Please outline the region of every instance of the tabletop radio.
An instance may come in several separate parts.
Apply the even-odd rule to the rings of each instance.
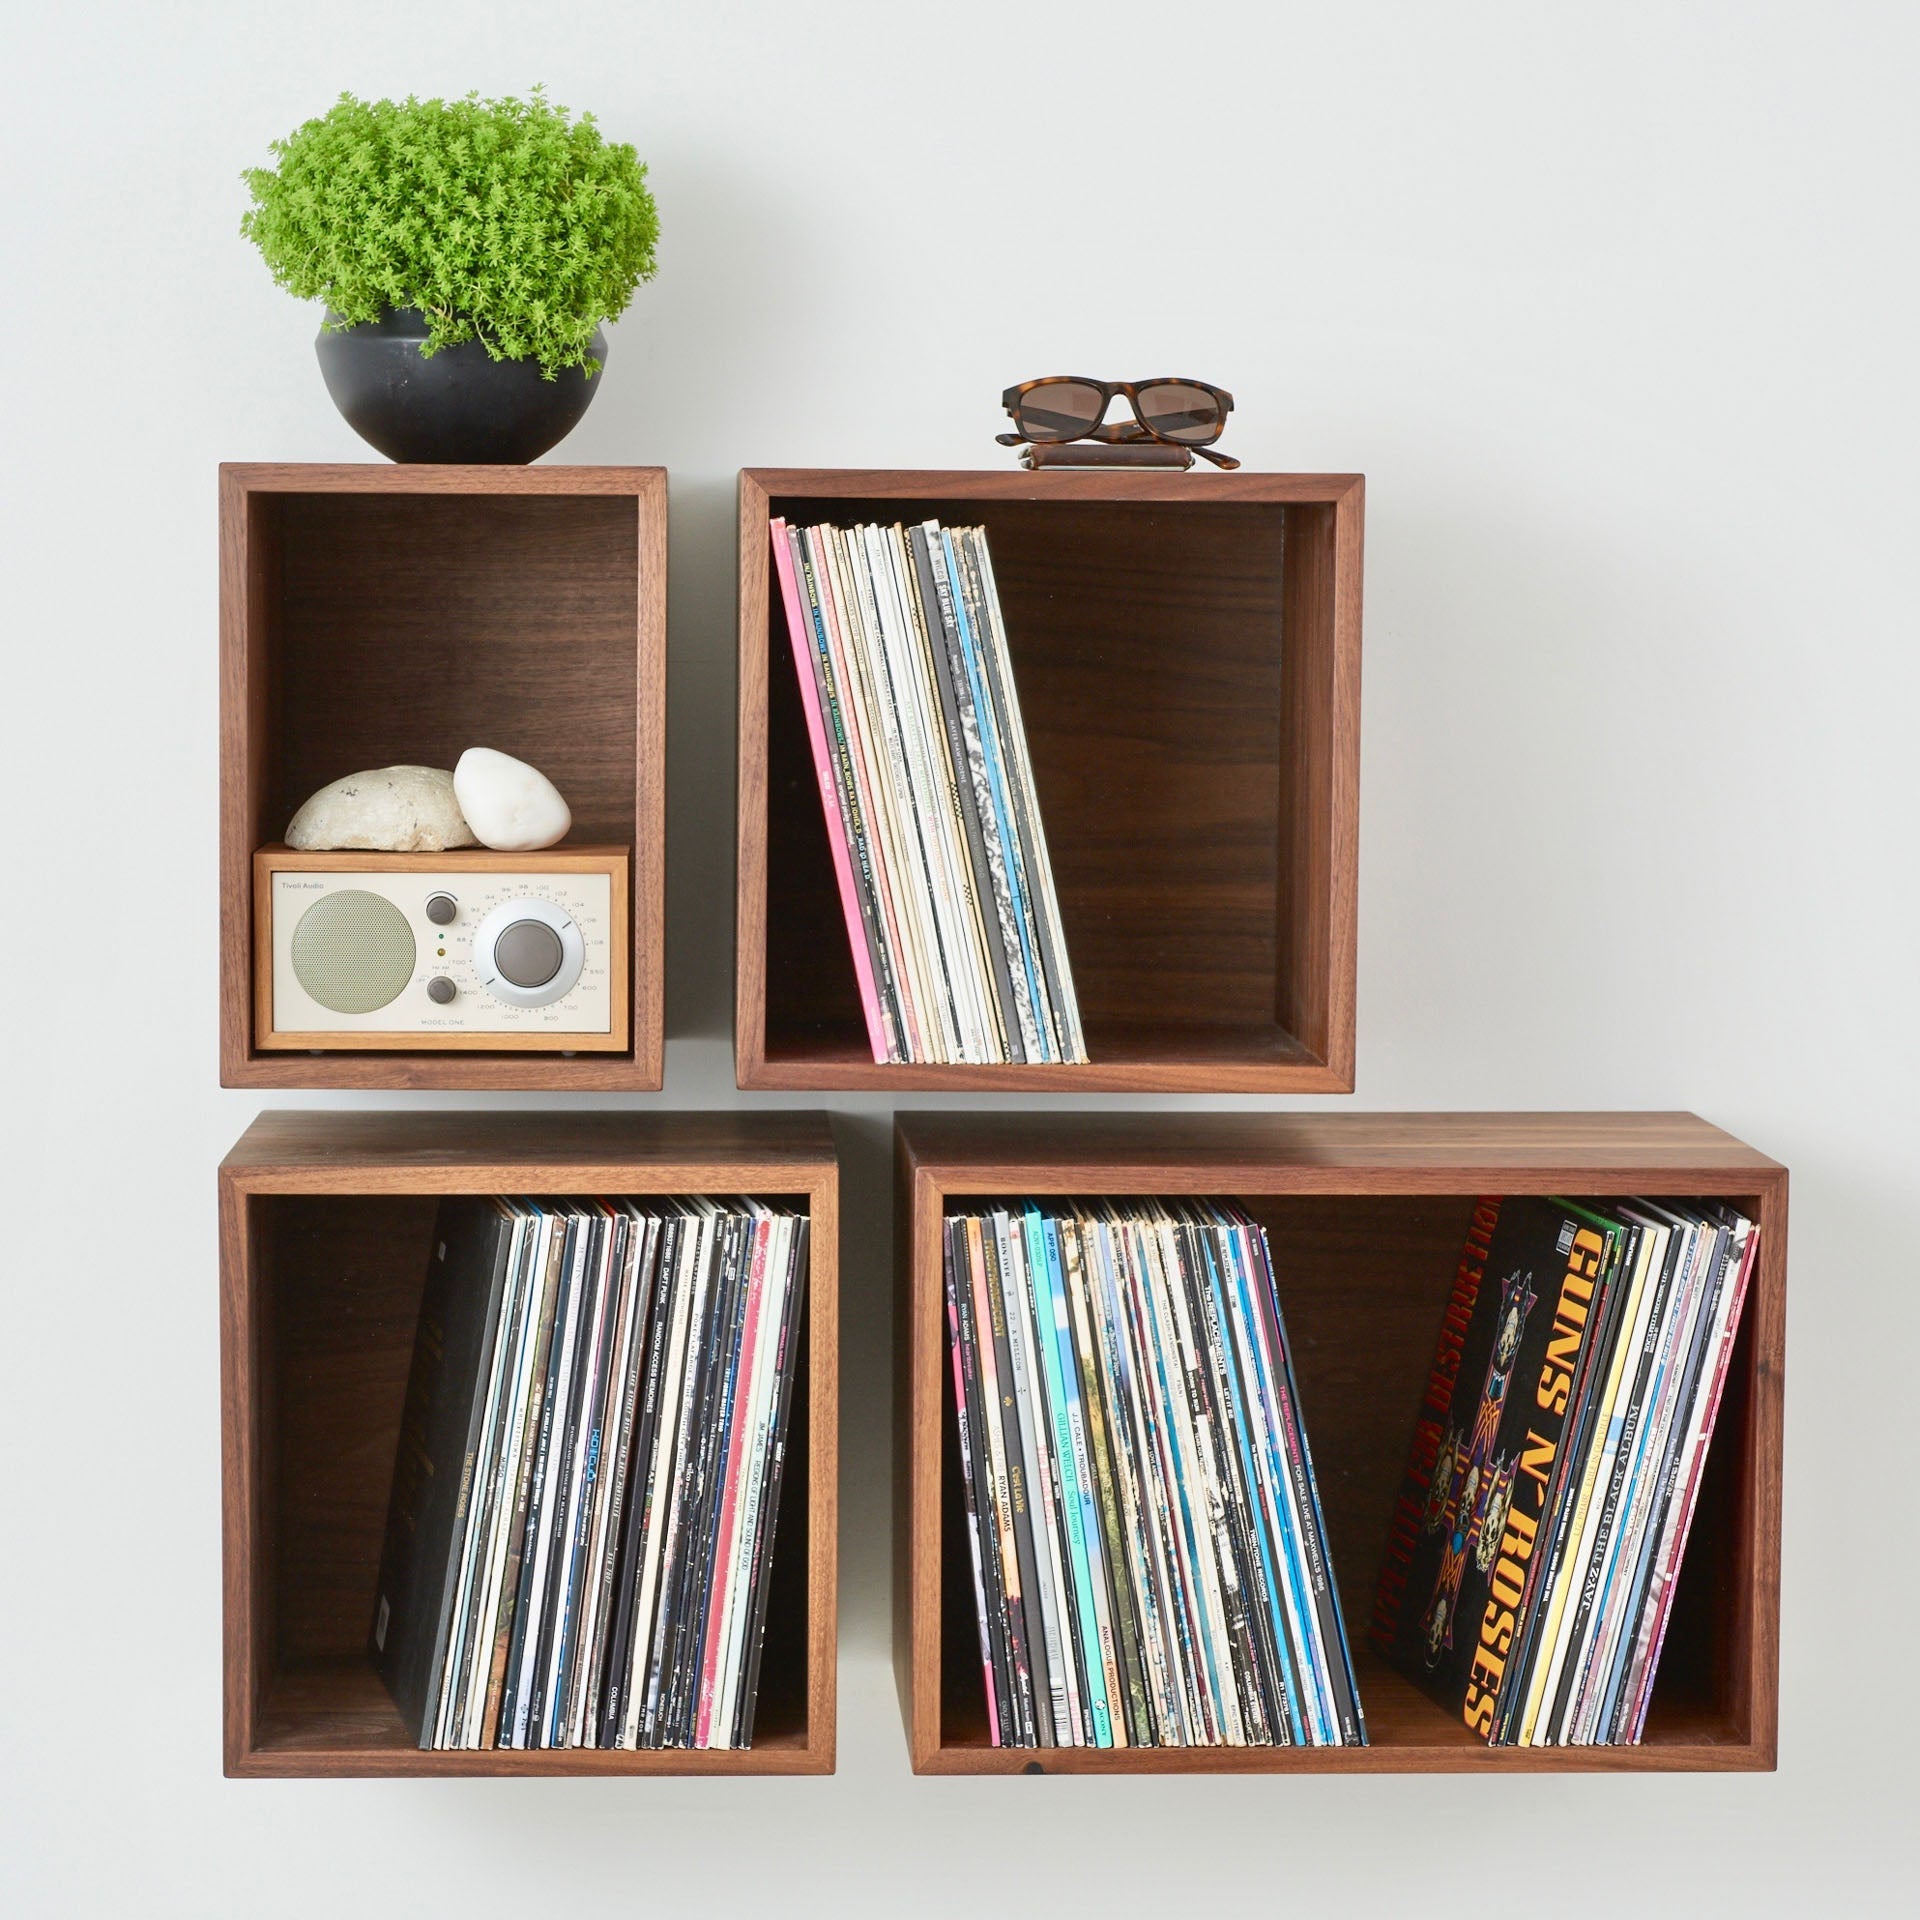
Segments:
[[[625,1051],[629,1043],[628,867],[625,849],[582,848],[524,852],[462,851],[421,854],[303,851],[274,846],[258,850],[254,859],[256,1045],[263,1050],[469,1049],[474,1050]]]

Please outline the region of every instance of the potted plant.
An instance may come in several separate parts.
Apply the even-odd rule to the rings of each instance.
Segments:
[[[529,99],[365,101],[344,93],[332,110],[272,145],[278,165],[245,173],[253,204],[241,222],[278,282],[298,297],[324,299],[328,310],[316,346],[329,393],[355,431],[395,461],[518,463],[536,459],[573,429],[593,396],[607,349],[601,324],[618,316],[655,268],[658,214],[633,146],[606,142],[589,114],[575,119],[536,88]]]

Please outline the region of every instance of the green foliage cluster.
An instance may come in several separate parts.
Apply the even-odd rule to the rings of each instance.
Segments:
[[[589,114],[574,120],[536,88],[530,99],[363,101],[344,93],[332,110],[272,145],[279,166],[245,173],[253,204],[242,220],[242,234],[257,244],[277,282],[298,297],[325,299],[344,326],[376,319],[388,308],[418,308],[430,322],[426,353],[477,337],[493,358],[535,358],[548,379],[567,366],[598,368],[587,347],[596,325],[623,312],[637,283],[653,276],[658,229],[656,206],[633,146],[606,142]]]

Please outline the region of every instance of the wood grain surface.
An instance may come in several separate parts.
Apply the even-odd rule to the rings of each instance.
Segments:
[[[231,1775],[831,1772],[834,1763],[837,1593],[838,1181],[831,1132],[820,1113],[264,1113],[221,1165],[220,1180],[226,1767]],[[406,1381],[439,1196],[450,1193],[755,1195],[804,1201],[811,1219],[810,1267],[769,1604],[755,1745],[744,1753],[425,1753],[413,1747],[371,1663],[367,1642]]]
[[[736,1054],[742,1087],[1339,1091],[1351,1089],[1362,486],[1358,476],[841,472],[746,471],[740,489],[740,658]],[[769,590],[768,519],[775,514],[800,523],[936,519],[984,526],[989,537],[1091,1063],[1083,1067],[876,1065],[868,1052],[782,604]]]
[[[648,1090],[660,1086],[663,1033],[666,478],[661,468],[448,468],[374,466],[229,466],[221,468],[222,912],[221,983],[222,1085]],[[631,847],[631,1046],[600,1058],[435,1052],[273,1057],[254,1047],[249,860],[257,847],[279,840],[292,813],[314,790],[343,775],[392,763],[451,766],[468,745],[490,745],[540,767],[568,798],[579,840]]]
[[[930,1772],[1601,1771],[1771,1769],[1776,1756],[1787,1175],[1778,1163],[1691,1114],[1146,1115],[909,1113],[896,1117],[897,1432],[896,1666],[915,1769]],[[1267,1229],[1371,1741],[1367,1749],[999,1750],[988,1743],[948,1364],[939,1225],[950,1203],[991,1196],[1154,1195],[1207,1194],[1239,1200]],[[1729,1197],[1761,1223],[1761,1252],[1714,1437],[1641,1747],[1489,1749],[1364,1648],[1364,1630],[1421,1391],[1474,1196],[1525,1192]]]

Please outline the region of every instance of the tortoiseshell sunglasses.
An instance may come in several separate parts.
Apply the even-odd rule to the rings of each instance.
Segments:
[[[1007,388],[1002,403],[1013,419],[1017,432],[997,435],[999,445],[1058,444],[1084,438],[1117,445],[1153,440],[1190,449],[1223,469],[1236,469],[1241,463],[1210,448],[1223,431],[1234,400],[1226,390],[1194,380],[1162,378],[1136,382],[1105,382],[1060,375]],[[1126,397],[1134,418],[1105,425],[1105,416],[1115,396]]]

